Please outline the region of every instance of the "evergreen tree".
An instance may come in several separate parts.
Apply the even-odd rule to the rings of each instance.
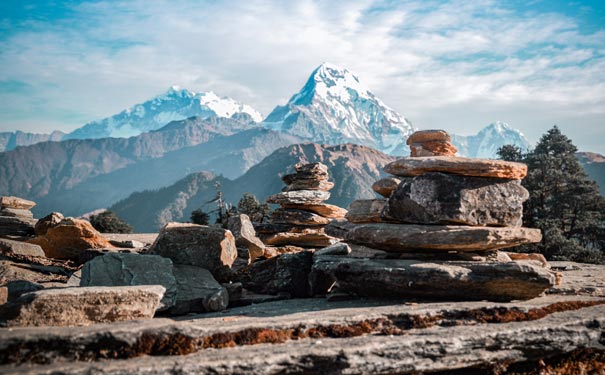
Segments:
[[[92,226],[97,230],[102,233],[132,233],[134,228],[123,220],[119,218],[116,214],[108,210],[103,212],[96,215],[92,215],[89,220]]]
[[[271,209],[267,203],[260,203],[254,195],[250,193],[244,193],[243,197],[242,197],[238,203],[237,209],[241,213],[248,215],[253,222],[257,222],[261,223],[268,219],[269,215],[270,217]]]
[[[209,223],[210,218],[208,214],[201,209],[195,209],[191,214],[191,215],[190,219],[192,223],[202,225],[208,225]]]
[[[523,160],[524,156],[521,148],[515,145],[508,144],[504,145],[497,150],[497,154],[500,159],[507,161],[519,162]]]

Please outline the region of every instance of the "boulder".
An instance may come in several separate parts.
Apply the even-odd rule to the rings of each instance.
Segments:
[[[393,177],[387,177],[379,180],[375,182],[372,186],[373,191],[377,193],[386,198],[389,198],[393,192],[401,182],[401,180]]]
[[[18,298],[22,295],[26,293],[32,292],[44,289],[42,285],[37,283],[25,280],[14,280],[4,284],[8,292],[8,301],[14,300]]]
[[[0,253],[6,255],[11,254],[16,255],[29,256],[44,257],[45,254],[41,247],[37,245],[25,242],[6,239],[0,238]]]
[[[177,282],[173,273],[173,265],[171,260],[155,255],[146,255],[127,253],[119,253],[115,252],[96,257],[83,265],[81,277],[80,286],[84,287],[93,286],[126,286],[149,285],[161,285],[166,289],[162,299],[160,309],[164,310],[174,305],[176,301],[177,289]]]
[[[326,225],[330,223],[330,219],[321,216],[310,212],[301,210],[293,209],[280,208],[275,210],[272,214],[272,222],[276,224],[289,224],[294,225],[313,226],[317,226]]]
[[[434,156],[432,157],[411,157],[399,159],[386,165],[384,171],[395,176],[408,177],[418,176],[428,172],[441,172],[469,176],[514,179],[523,179],[527,173],[527,165],[520,163],[499,160],[441,156]]]
[[[421,143],[435,141],[447,142],[451,142],[451,136],[444,130],[420,130],[422,131],[417,131],[412,134],[407,138],[406,143],[407,145],[411,145],[415,143]]]
[[[228,218],[227,227],[231,232],[235,238],[236,246],[238,247],[244,247],[248,249],[250,257],[252,261],[257,258],[263,255],[265,246],[260,239],[256,236],[256,232],[248,216],[244,214],[233,216]]]
[[[157,285],[146,285],[144,286],[112,287],[83,287],[48,289],[27,293],[15,300],[0,306],[0,321],[6,326],[77,326],[101,323],[152,318],[165,291],[164,287]]]
[[[340,241],[338,239],[330,236],[321,231],[313,231],[309,230],[302,233],[292,233],[294,232],[279,233],[267,236],[263,238],[263,242],[267,245],[277,246],[290,245],[314,248],[326,247]]]
[[[298,190],[296,191],[292,191],[284,192],[272,195],[268,197],[266,201],[269,203],[280,204],[319,204],[329,199],[330,193],[325,191],[315,190]]]
[[[234,276],[237,281],[242,283],[245,288],[256,293],[277,295],[275,294],[287,294],[292,297],[309,297],[309,291],[308,276],[311,270],[313,254],[310,252],[300,252],[300,253],[280,255],[266,260],[260,260],[254,263],[242,270]]]
[[[481,227],[459,226],[425,225],[408,225],[385,223],[370,223],[366,224],[357,224],[349,230],[345,237],[346,241],[390,252],[414,252],[418,250],[447,251],[486,251],[512,247],[528,243],[536,243],[541,241],[542,237],[539,229],[519,227]]]
[[[177,287],[176,300],[175,305],[170,309],[170,313],[176,315],[204,312],[221,311],[227,308],[229,301],[229,295],[226,288],[217,282],[209,271],[199,267],[187,265],[174,265],[174,274],[176,278]]]
[[[430,172],[402,182],[388,200],[382,212],[382,217],[387,220],[407,223],[428,224],[454,224],[488,226],[522,226],[523,202],[528,199],[529,193],[521,184],[519,180],[496,179],[492,178],[464,176]]]
[[[347,210],[338,206],[329,204],[321,203],[323,204],[283,204],[282,206],[283,208],[294,209],[312,212],[323,217],[328,218],[344,218],[347,212]]]
[[[190,265],[208,269],[217,280],[221,282],[228,281],[231,267],[237,257],[237,250],[234,236],[230,231],[221,228],[185,223],[168,223],[161,230],[156,240],[148,252],[171,259],[174,264]]]
[[[5,208],[20,209],[29,210],[37,204],[35,202],[12,196],[0,196],[0,208]]]
[[[66,218],[57,225],[48,229],[45,235],[39,236],[27,242],[40,245],[44,251],[47,257],[61,259],[78,260],[80,251],[93,248],[113,248],[113,245],[98,232],[92,226],[89,221],[71,218]]]
[[[43,236],[47,233],[48,229],[59,225],[64,218],[62,214],[58,212],[53,212],[46,216],[41,219],[39,219],[35,226],[35,234],[39,236]]]
[[[381,199],[360,199],[352,202],[349,207],[347,215],[345,216],[348,221],[352,223],[376,223],[385,221],[381,216],[387,200]]]
[[[447,261],[433,261],[377,259],[372,260],[341,257],[340,261],[324,265],[324,271],[334,276],[340,288],[367,297],[396,298],[409,298],[427,300],[483,300],[498,301],[525,300],[537,297],[556,283],[556,276],[544,268],[527,262],[485,263],[481,262]]]

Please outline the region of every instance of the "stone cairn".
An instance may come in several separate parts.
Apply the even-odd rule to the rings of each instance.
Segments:
[[[411,156],[397,160],[385,166],[384,171],[394,176],[378,180],[372,187],[384,199],[357,200],[350,205],[346,223],[337,224],[352,252],[346,257],[321,257],[315,260],[314,274],[334,281],[340,289],[368,296],[462,300],[505,300],[534,298],[556,283],[556,275],[548,269],[545,259],[539,254],[520,254],[502,252],[497,250],[541,241],[540,230],[521,227],[524,201],[530,196],[520,182],[528,170],[525,164],[493,160],[455,157],[456,148],[452,145],[449,134],[441,130],[428,130],[413,133],[407,141],[412,151]]]
[[[35,202],[16,197],[8,196],[2,196],[0,199],[0,235],[25,236],[34,235],[34,228],[37,222],[30,210],[32,208],[36,205]]]
[[[328,167],[321,163],[295,164],[295,173],[285,175],[281,178],[287,185],[281,193],[272,195],[267,198],[267,202],[281,205],[273,212],[271,223],[258,225],[257,230],[261,235],[261,240],[269,247],[264,251],[267,255],[301,251],[310,248],[321,248],[337,243],[339,239],[326,234],[324,228],[334,219],[342,219],[348,211],[337,206],[324,203],[330,196],[329,190],[334,187],[334,183],[329,181]]]

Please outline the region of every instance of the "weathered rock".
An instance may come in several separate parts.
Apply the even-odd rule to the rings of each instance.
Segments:
[[[219,228],[192,224],[168,223],[161,230],[159,235],[149,251],[150,254],[156,254],[170,259],[176,264],[192,265],[208,269],[219,282],[228,281],[231,267],[237,256],[237,250],[234,236],[230,231]]]
[[[80,286],[84,287],[103,286],[126,286],[149,285],[161,285],[165,288],[165,292],[161,302],[160,309],[164,310],[170,308],[176,303],[177,293],[177,282],[173,273],[173,265],[171,260],[155,255],[146,255],[126,253],[108,253],[108,254],[96,257],[83,265]]]
[[[145,247],[146,245],[142,242],[134,240],[109,240],[110,243],[115,246],[121,248],[140,249]]]
[[[8,292],[8,301],[14,300],[18,298],[22,295],[26,293],[32,292],[44,289],[42,285],[37,283],[25,280],[14,280],[4,284]]]
[[[44,257],[45,254],[41,247],[37,245],[25,242],[6,239],[0,238],[0,253],[5,254],[9,254],[29,256],[33,256]]]
[[[176,278],[177,286],[176,301],[174,306],[170,309],[170,313],[177,315],[199,312],[217,311],[221,311],[227,308],[229,301],[229,296],[227,291],[222,285],[217,282],[209,271],[200,267],[185,265],[174,265],[174,274]]]
[[[552,294],[556,294],[576,296],[576,295],[596,297],[605,297],[605,265],[587,264],[563,261],[550,261],[549,265],[551,269],[561,274],[561,282],[557,285],[553,286],[547,293]]]
[[[457,153],[457,148],[449,142],[439,141],[428,141],[421,143],[414,143],[410,145],[411,153],[410,157],[435,156],[453,156]]]
[[[345,216],[348,221],[352,223],[377,223],[386,221],[381,216],[387,200],[381,199],[360,199],[352,202],[349,207],[347,215]]]
[[[60,212],[53,212],[48,215],[42,218],[36,223],[35,228],[35,234],[39,236],[43,236],[47,233],[48,229],[56,226],[60,224],[64,217]]]
[[[63,259],[78,260],[80,251],[93,248],[113,248],[113,245],[98,232],[92,226],[89,221],[71,218],[66,218],[57,225],[48,229],[45,235],[37,237],[27,242],[41,246],[47,257],[59,259]]]
[[[0,286],[0,305],[2,305],[8,302],[9,294],[8,288],[6,286],[2,286],[1,288]]]
[[[379,180],[375,182],[372,186],[373,191],[377,193],[386,198],[389,198],[393,192],[401,182],[401,180],[393,177],[387,177]]]
[[[244,247],[248,249],[250,257],[252,261],[257,258],[263,255],[265,246],[260,239],[256,236],[256,232],[248,216],[244,214],[233,216],[228,219],[227,227],[231,232],[235,238],[236,246],[239,247]]]
[[[344,218],[348,210],[334,205],[328,204],[309,204],[305,205],[295,204],[286,204],[282,205],[283,208],[294,209],[312,212],[326,218]]]
[[[320,256],[333,255],[345,256],[351,254],[351,249],[348,244],[343,242],[339,242],[324,248],[318,250],[314,252],[314,257]]]
[[[147,319],[152,318],[159,304],[164,292],[164,287],[157,285],[145,285],[147,286],[113,287],[86,287],[47,289],[24,294],[19,298],[0,307],[0,321],[9,326],[71,326],[139,319]]]
[[[347,257],[342,257],[339,263],[334,263],[331,271],[341,288],[367,297],[413,298],[427,300],[482,300],[499,301],[524,300],[536,297],[555,284],[556,280],[555,275],[542,267],[525,262],[490,263],[453,261],[381,260],[366,260]]]
[[[282,254],[296,253],[308,250],[302,247],[289,245],[284,246],[266,246],[265,251],[263,255],[264,258],[270,258],[278,256]]]
[[[297,179],[287,186],[281,191],[289,191],[308,190],[312,190],[329,191],[334,187],[334,183],[329,181],[324,180],[304,179]]]
[[[3,208],[1,209],[0,210],[0,216],[19,217],[24,218],[28,218],[33,219],[33,214],[30,210],[22,209],[7,208]]]
[[[324,227],[324,232],[328,235],[337,238],[345,238],[347,232],[357,224],[352,223],[345,219],[336,219],[331,221],[331,223]]]
[[[406,141],[406,145],[411,145],[415,143],[422,143],[434,141],[447,142],[451,142],[451,137],[446,131],[442,130],[420,130],[422,131],[417,131],[410,135]]]
[[[18,197],[10,196],[0,196],[0,208],[4,208],[23,209],[28,210],[34,207],[36,204],[35,202],[24,199]]]
[[[523,213],[523,202],[529,198],[529,192],[521,185],[519,180],[511,180],[464,176],[441,173],[427,173],[406,181],[400,184],[388,200],[382,214],[384,219],[407,223],[430,224],[446,224],[512,226],[521,226]]]
[[[298,181],[306,180],[310,182],[313,181],[327,181],[329,177],[328,172],[327,166],[321,163],[315,163],[303,164],[301,163],[294,166],[296,173],[282,176],[282,179],[286,185],[291,185]]]
[[[265,223],[254,223],[254,227],[257,233],[262,234],[273,234],[283,232],[287,232],[291,230],[291,229],[295,227],[294,225],[285,224]]]
[[[327,192],[318,190],[299,190],[295,191],[284,192],[280,193],[269,196],[266,201],[269,203],[280,204],[319,204],[329,199],[331,193]]]
[[[280,255],[266,260],[260,260],[252,264],[235,275],[235,279],[243,284],[244,288],[248,289],[254,292],[264,294],[275,294],[286,293],[293,297],[309,297],[309,289],[308,276],[311,270],[313,254],[310,252],[300,252],[300,253]]]
[[[273,223],[278,224],[303,225],[304,226],[317,226],[326,225],[330,223],[330,219],[321,216],[307,211],[292,209],[279,208],[275,210],[272,214],[272,219]]]
[[[548,262],[544,256],[545,255],[543,255],[539,253],[520,253],[508,252],[504,252],[504,254],[512,260],[516,261],[523,260],[537,261],[538,262],[544,267],[548,267]]]
[[[229,302],[231,305],[231,301],[239,299],[242,296],[243,292],[243,287],[242,283],[236,282],[228,282],[230,283],[225,283],[221,284],[227,291],[229,298]]]
[[[24,217],[4,216],[0,216],[0,235],[21,236],[29,236],[34,234],[34,227],[37,221],[36,219]]]
[[[308,174],[327,175],[328,171],[328,167],[324,164],[320,162],[313,163],[299,163],[294,166],[297,173],[302,174],[306,173]]]
[[[441,156],[435,156],[433,157],[413,157],[399,159],[386,165],[384,171],[395,176],[408,177],[418,176],[428,172],[441,172],[469,176],[514,179],[523,179],[527,173],[527,165],[520,163],[499,160]]]
[[[325,296],[336,284],[336,278],[333,273],[334,270],[340,262],[343,256],[324,255],[320,256],[314,255],[311,270],[308,277],[310,290],[310,294],[313,296]]]
[[[482,251],[493,250],[517,246],[523,244],[540,242],[542,237],[539,229],[535,229],[520,227],[482,227],[427,225],[407,225],[383,223],[356,224],[346,235],[346,241],[390,252],[412,252],[419,250],[466,251]]]
[[[242,289],[241,295],[235,297],[232,299],[230,298],[229,306],[230,308],[261,304],[287,299],[289,298],[289,295],[283,293],[279,295],[261,294],[252,292],[246,289]]]
[[[292,232],[274,234],[263,238],[263,242],[267,245],[277,246],[292,245],[306,247],[325,247],[340,241],[338,239],[330,236],[322,232],[314,232],[309,231],[301,233],[290,233]]]
[[[0,285],[5,284],[11,281],[20,280],[25,280],[38,283],[59,282],[65,282],[69,277],[70,272],[68,270],[58,267],[46,266],[41,266],[36,264],[20,263],[7,260],[0,260]]]

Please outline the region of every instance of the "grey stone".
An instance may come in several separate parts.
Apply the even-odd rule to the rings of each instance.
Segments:
[[[519,180],[510,180],[456,175],[441,173],[426,173],[420,176],[402,182],[389,198],[381,215],[386,219],[407,223],[430,224],[446,224],[512,226],[522,226],[523,202],[529,198],[529,192],[521,185]]]
[[[317,190],[298,190],[296,191],[292,191],[284,192],[272,195],[268,197],[266,201],[269,203],[280,204],[319,204],[329,199],[331,194],[328,192]]]
[[[314,252],[314,257],[320,256],[331,255],[338,255],[343,256],[347,255],[351,253],[351,249],[348,244],[343,242],[339,242],[332,245],[319,249]]]
[[[386,221],[381,216],[387,200],[381,199],[360,199],[352,202],[348,208],[348,212],[345,217],[350,223],[374,223]]]
[[[330,219],[321,216],[314,213],[302,210],[296,209],[288,209],[280,208],[275,210],[272,214],[272,219],[273,223],[278,224],[286,224],[308,226],[317,226],[326,225],[330,223]]]
[[[5,239],[0,238],[0,253],[5,254],[10,254],[28,256],[44,257],[45,254],[41,247],[37,245],[24,242]]]
[[[165,293],[162,299],[160,309],[164,310],[169,308],[175,304],[177,296],[177,283],[172,270],[173,265],[171,260],[157,255],[146,255],[127,253],[110,253],[96,257],[83,265],[80,285],[83,287],[94,286],[125,286],[148,285],[162,285],[165,289]]]
[[[4,216],[0,216],[0,235],[28,236],[34,234],[34,227],[37,221],[36,219],[22,217]]]
[[[8,301],[14,300],[18,298],[23,294],[43,289],[45,288],[40,284],[26,280],[14,280],[4,284],[8,291]]]
[[[253,260],[263,255],[265,246],[260,239],[256,236],[256,232],[252,223],[247,215],[241,214],[234,216],[228,218],[227,227],[231,232],[235,238],[236,246],[238,247],[244,247],[248,249],[251,260]]]
[[[133,240],[109,240],[110,243],[115,246],[120,248],[124,248],[137,249],[143,248],[147,245],[139,241]]]
[[[33,218],[33,213],[29,210],[25,209],[3,208],[1,209],[0,210],[0,216],[18,217],[27,218]]]
[[[22,198],[11,196],[0,196],[0,208],[6,208],[23,209],[28,210],[34,207],[37,203]]]
[[[336,219],[331,221],[331,223],[324,227],[324,232],[330,236],[337,238],[345,238],[347,232],[356,226],[356,224],[354,224],[345,219]]]
[[[170,313],[175,315],[199,312],[217,311],[221,311],[227,308],[229,301],[229,295],[226,289],[214,279],[211,273],[207,270],[199,267],[186,265],[174,265],[174,274],[176,278],[177,286],[176,301],[174,306],[170,308]]]

